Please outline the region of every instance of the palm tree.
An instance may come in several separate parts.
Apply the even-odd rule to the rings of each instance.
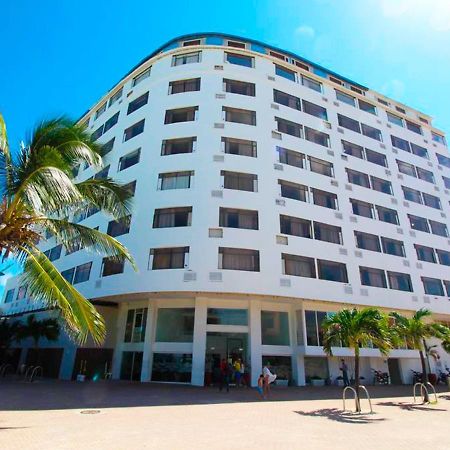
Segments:
[[[0,351],[9,349],[12,343],[16,340],[18,332],[19,325],[19,321],[13,321],[6,319],[0,319]]]
[[[83,163],[100,169],[103,164],[100,146],[94,142],[85,128],[64,117],[42,122],[34,130],[27,144],[23,144],[15,155],[11,154],[8,145],[5,122],[0,114],[0,189],[2,198],[0,204],[0,254],[3,259],[10,257],[22,264],[24,281],[28,286],[30,297],[41,301],[51,308],[58,308],[69,332],[82,344],[90,334],[96,344],[104,341],[105,329],[104,320],[93,305],[62,276],[47,257],[38,247],[39,240],[45,240],[46,234],[51,234],[68,249],[81,247],[118,260],[128,260],[135,267],[133,259],[125,247],[113,238],[99,231],[79,224],[69,219],[84,211],[95,208],[118,220],[130,214],[130,193],[123,187],[109,178],[92,178],[81,182],[76,180],[76,169]]]
[[[392,347],[392,343],[388,323],[388,318],[377,309],[369,307],[359,310],[355,308],[351,309],[344,309],[328,317],[322,322],[323,338],[323,348],[326,354],[332,355],[332,348],[342,344],[354,350],[355,364],[355,374],[356,408],[357,412],[361,412],[359,391],[360,381],[360,348],[367,347],[374,345],[383,355],[387,354]]]

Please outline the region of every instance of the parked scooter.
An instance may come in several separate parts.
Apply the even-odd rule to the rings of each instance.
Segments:
[[[450,378],[450,374],[447,370],[447,372],[443,372],[442,370],[439,370],[439,374],[437,378],[437,383],[438,385],[441,381],[444,385],[447,385],[448,381],[449,376]]]
[[[411,369],[411,370],[413,373],[413,384],[420,383],[422,382],[422,373]]]
[[[376,384],[389,384],[389,375],[387,372],[383,372],[379,370],[372,369],[374,373],[374,378],[373,383]]]

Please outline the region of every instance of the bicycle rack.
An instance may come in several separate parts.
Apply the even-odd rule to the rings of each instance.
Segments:
[[[40,366],[36,366],[31,373],[30,377],[29,382],[33,382],[35,377],[38,376],[42,377],[43,375],[43,368]]]
[[[7,373],[8,369],[13,369],[13,367],[12,365],[8,363],[5,363],[0,366],[0,375],[1,377],[5,377]]]
[[[343,410],[346,411],[345,403],[346,397],[346,392],[347,390],[351,390],[353,392],[354,396],[355,404],[355,408],[358,409],[357,406],[357,402],[358,402],[356,389],[350,386],[346,386],[343,391]],[[369,403],[370,410],[370,414],[373,414],[373,410],[371,401],[370,396],[366,387],[362,385],[361,384],[358,388],[363,390]],[[354,411],[360,414],[363,413],[360,411]]]
[[[427,385],[431,388],[435,398],[435,401],[432,403],[438,403],[438,400],[436,392],[434,386],[429,382],[423,383],[419,382],[414,384],[413,392],[414,398],[414,403],[416,403],[416,397],[417,387],[420,386],[420,393],[422,398],[424,398],[424,390],[427,394],[427,395],[428,400],[430,397],[430,393],[427,387]],[[428,403],[431,403],[429,399]]]
[[[34,366],[30,365],[29,368],[28,366],[25,372],[24,378],[25,382],[28,378],[30,372],[31,374],[32,370],[33,372]]]

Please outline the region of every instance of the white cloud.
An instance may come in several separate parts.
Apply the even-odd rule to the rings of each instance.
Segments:
[[[301,25],[295,30],[295,34],[298,36],[304,37],[312,39],[315,37],[315,30],[311,26],[305,25]]]

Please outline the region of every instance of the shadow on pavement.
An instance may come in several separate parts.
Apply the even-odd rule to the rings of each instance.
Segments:
[[[346,411],[336,408],[325,408],[312,411],[293,411],[302,416],[317,417],[326,418],[330,420],[344,423],[359,424],[367,424],[381,422],[387,420],[384,418],[375,418],[373,414],[357,414],[352,412]]]
[[[402,402],[378,402],[377,405],[382,406],[388,406],[397,407],[403,410],[410,411],[447,411],[447,409],[437,408],[438,407],[426,406],[428,405],[418,403],[418,404]]]

